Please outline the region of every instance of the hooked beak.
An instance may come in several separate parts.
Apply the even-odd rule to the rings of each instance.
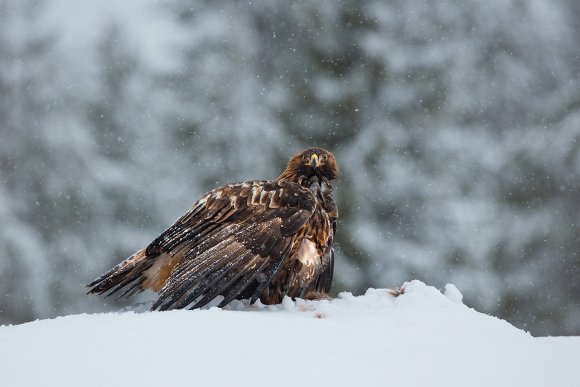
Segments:
[[[311,155],[310,164],[313,168],[317,168],[318,164],[319,164],[318,159],[318,155],[316,154]]]

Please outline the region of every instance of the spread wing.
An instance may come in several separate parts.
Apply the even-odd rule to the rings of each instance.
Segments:
[[[159,297],[152,309],[184,308],[192,304],[192,308],[201,307],[219,295],[224,297],[220,307],[225,305],[243,293],[252,292],[252,301],[256,300],[279,270],[290,253],[298,231],[312,215],[315,205],[315,199],[311,192],[292,182],[282,181],[255,181],[225,186],[210,192],[197,202],[193,208],[145,249],[145,256],[162,258],[164,263],[154,264],[146,271],[148,278],[144,285],[164,284],[159,290]]]

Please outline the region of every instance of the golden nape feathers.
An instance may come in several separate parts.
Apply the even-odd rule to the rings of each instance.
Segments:
[[[91,294],[112,294],[122,290],[120,297],[129,296],[147,289],[157,292],[159,296],[151,309],[200,308],[218,296],[224,297],[218,306],[224,306],[235,299],[250,299],[252,303],[259,299],[266,304],[280,303],[284,296],[310,298],[314,294],[325,295],[329,290],[332,282],[334,263],[333,242],[338,214],[332,194],[332,181],[338,176],[338,165],[332,153],[320,148],[310,148],[294,156],[277,180],[258,180],[226,185],[211,191],[198,200],[186,214],[145,248],[137,252],[89,284]]]

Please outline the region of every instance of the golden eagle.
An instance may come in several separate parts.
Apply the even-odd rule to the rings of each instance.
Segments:
[[[266,304],[280,303],[284,296],[307,298],[315,298],[328,292],[333,278],[334,260],[333,242],[338,214],[332,194],[332,182],[338,175],[338,166],[334,156],[322,148],[310,148],[294,156],[277,180],[257,180],[228,185],[212,190],[196,202],[189,211],[145,248],[137,252],[89,284],[89,293],[100,294],[110,291],[109,295],[124,289],[119,297],[130,296],[148,289],[158,292],[158,298],[150,310],[161,310],[202,307],[218,296],[224,297],[218,306],[223,307],[235,299],[250,299],[251,304],[259,299]]]

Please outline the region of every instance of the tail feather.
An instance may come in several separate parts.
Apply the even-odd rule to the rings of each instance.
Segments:
[[[90,289],[87,294],[102,294],[109,291],[108,297],[121,289],[137,281],[123,294],[120,297],[145,290],[141,286],[145,280],[144,271],[153,265],[153,260],[148,259],[144,249],[138,251],[131,256],[120,263],[87,285]]]

